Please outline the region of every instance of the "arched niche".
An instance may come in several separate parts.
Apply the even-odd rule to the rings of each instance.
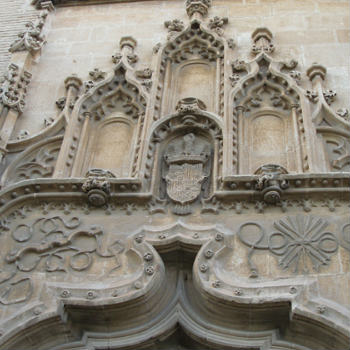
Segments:
[[[75,177],[84,176],[91,169],[102,169],[110,171],[118,178],[133,177],[137,175],[139,160],[139,153],[145,118],[146,100],[138,83],[132,80],[132,74],[120,62],[119,67],[115,69],[114,74],[94,87],[78,100],[73,114],[76,118],[76,122],[70,130],[73,142],[69,146],[68,158],[72,159],[73,165],[71,175]]]
[[[250,115],[242,117],[241,123],[243,128],[242,136],[240,144],[242,146],[240,156],[241,173],[253,174],[260,166],[268,164],[277,164],[287,169],[292,172],[297,170],[297,166],[295,158],[296,146],[293,137],[293,128],[291,116],[285,115],[269,108]]]
[[[135,125],[120,112],[116,112],[99,125],[91,142],[92,144],[91,150],[93,152],[87,169],[84,170],[98,168],[108,170],[113,173],[117,177],[127,177],[130,173],[130,159],[132,159],[132,148],[134,137],[134,133]]]
[[[208,111],[213,111],[215,100],[215,66],[206,62],[198,60],[193,60],[180,65],[174,70],[173,87],[169,90],[173,92],[171,105],[173,109],[178,101],[189,96],[192,96],[204,102]]]
[[[187,28],[176,36],[169,40],[161,51],[161,59],[159,71],[159,79],[157,89],[157,99],[155,107],[155,119],[159,119],[163,116],[173,112],[177,101],[188,96],[193,96],[198,98],[206,104],[207,110],[221,116],[223,115],[224,60],[224,41],[213,32],[204,28],[199,21],[193,20]]]
[[[180,209],[177,213],[185,215],[187,209],[181,207],[189,206],[200,198],[207,198],[217,189],[215,180],[222,172],[222,126],[218,118],[213,116],[209,113],[200,110],[194,111],[189,115],[184,111],[181,112],[181,105],[178,113],[164,118],[155,124],[152,131],[145,163],[145,179],[149,186],[151,192],[161,199],[171,200]],[[180,192],[174,195],[173,187]],[[186,196],[192,191],[192,196]],[[184,209],[183,213],[179,212]]]
[[[232,154],[232,174],[254,174],[257,169],[263,165],[270,164],[275,164],[287,169],[288,173],[306,172],[310,170],[309,162],[310,158],[307,135],[310,135],[310,131],[306,124],[304,114],[301,108],[302,94],[291,78],[277,69],[281,66],[262,53],[257,59],[249,63],[238,63],[245,68],[239,67],[234,69],[247,71],[247,75],[240,80],[232,92],[233,112],[230,122],[232,126],[229,131],[230,138],[233,142],[228,146],[233,150],[227,154]]]

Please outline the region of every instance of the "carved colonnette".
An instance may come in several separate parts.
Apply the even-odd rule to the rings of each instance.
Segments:
[[[180,20],[167,21],[168,40],[155,49],[155,65],[139,70],[135,38],[122,37],[119,51],[112,56],[113,70],[109,75],[97,68],[89,72],[90,79],[84,82],[74,74],[65,79],[66,96],[57,101],[58,117],[37,135],[7,143],[8,150],[23,151],[4,171],[0,196],[0,243],[2,247],[0,265],[0,344],[6,348],[47,346],[55,349],[110,347],[115,349],[148,347],[176,331],[186,333],[192,345],[203,348],[254,349],[274,348],[293,349],[343,349],[349,342],[349,312],[341,303],[347,304],[350,246],[348,150],[348,124],[345,110],[335,114],[329,106],[336,94],[324,90],[325,68],[315,65],[306,72],[314,85],[311,91],[302,90],[296,61],[278,62],[271,57],[275,49],[272,33],[266,28],[258,28],[252,33],[254,59],[248,63],[234,56],[231,77],[227,75],[227,63],[234,55],[227,50],[235,45],[222,37],[228,18],[205,19],[211,4],[210,0],[186,0],[186,10],[190,19],[187,26]],[[208,94],[193,87],[199,74],[208,85]],[[337,295],[328,292],[329,284],[336,275]],[[6,81],[5,88],[12,84],[12,72]]]

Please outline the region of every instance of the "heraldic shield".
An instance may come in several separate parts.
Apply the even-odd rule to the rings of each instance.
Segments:
[[[166,177],[167,187],[167,193],[172,200],[176,202],[183,204],[194,201],[199,195],[201,190],[201,186],[205,176],[203,173],[203,164],[200,163],[194,164],[185,163],[180,165],[174,164],[170,164],[169,171]]]
[[[199,196],[201,192],[202,184],[207,175],[205,172],[204,167],[208,160],[210,155],[210,148],[207,142],[196,137],[193,133],[185,134],[181,139],[176,139],[170,143],[165,153],[164,158],[169,167],[165,178],[167,189],[167,193],[171,200],[180,205],[184,206],[196,200]]]

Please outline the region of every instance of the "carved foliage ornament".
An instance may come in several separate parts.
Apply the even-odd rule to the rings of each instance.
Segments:
[[[42,36],[42,31],[48,12],[47,10],[43,10],[40,14],[38,19],[34,22],[29,22],[26,24],[27,30],[19,34],[17,39],[12,43],[9,50],[10,52],[25,51],[29,51],[30,53],[34,53],[42,48],[42,47],[45,42],[43,34]]]
[[[7,107],[17,111],[21,113],[24,109],[25,105],[25,99],[27,91],[27,87],[30,82],[32,76],[29,72],[25,71],[21,74],[19,74],[19,68],[16,64],[11,63],[8,68],[7,72],[1,81],[2,84],[0,88],[0,103]]]

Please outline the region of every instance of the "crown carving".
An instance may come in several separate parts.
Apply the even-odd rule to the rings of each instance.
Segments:
[[[210,153],[208,148],[204,145],[198,149],[196,149],[195,144],[196,137],[192,132],[183,136],[183,141],[180,147],[176,147],[175,145],[170,145],[164,157],[168,165],[173,164],[182,164],[186,163],[197,164],[199,163],[204,164],[206,163],[209,157]]]

